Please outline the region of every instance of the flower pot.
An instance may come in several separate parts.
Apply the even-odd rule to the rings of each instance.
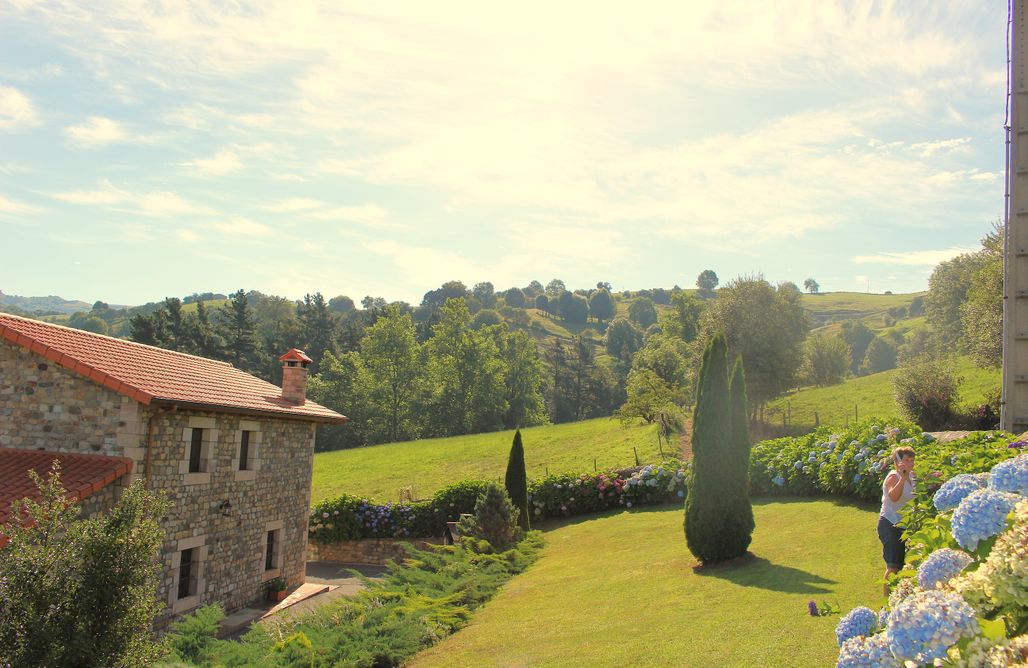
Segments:
[[[288,590],[282,590],[278,591],[268,591],[268,600],[275,602],[280,602],[284,600],[288,594]]]

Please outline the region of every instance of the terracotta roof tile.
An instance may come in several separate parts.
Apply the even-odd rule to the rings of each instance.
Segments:
[[[45,479],[55,458],[61,463],[61,481],[70,498],[82,500],[130,472],[134,466],[130,458],[100,455],[0,448],[0,526],[10,519],[12,502],[28,497],[38,502],[41,498],[35,485],[27,473],[31,469]],[[7,544],[8,539],[0,533],[0,548]]]
[[[311,401],[296,405],[281,398],[281,388],[233,367],[227,363],[11,315],[0,312],[0,337],[29,349],[43,357],[146,405],[154,401],[190,405],[215,411],[242,412],[337,424],[347,421],[347,417]]]

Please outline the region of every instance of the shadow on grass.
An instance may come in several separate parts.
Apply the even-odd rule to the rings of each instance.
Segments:
[[[819,585],[837,584],[834,581],[800,569],[775,564],[766,559],[755,555],[741,563],[735,563],[718,566],[710,566],[693,569],[697,576],[723,579],[744,587],[758,588],[786,593],[807,594],[823,594],[832,591]]]

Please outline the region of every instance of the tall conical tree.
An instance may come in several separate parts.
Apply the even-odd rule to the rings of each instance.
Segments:
[[[727,364],[727,346],[723,334],[717,334],[705,349],[698,383],[697,400],[694,412],[692,445],[693,451],[693,466],[685,507],[685,534],[689,550],[704,564],[713,563],[741,556],[746,551],[738,552],[736,540],[726,540],[724,520],[734,497],[731,470],[731,410]]]
[[[518,525],[527,532],[530,528],[530,519],[528,503],[527,482],[527,475],[525,465],[524,452],[520,430],[516,430],[510,452],[505,478],[505,484],[506,490],[512,502],[519,512]]]
[[[740,556],[744,554],[749,546],[755,525],[752,508],[749,498],[749,463],[751,446],[748,431],[748,410],[743,363],[741,356],[737,356],[732,370],[729,389],[731,410],[730,437],[728,444],[728,476],[730,497],[724,522],[725,541],[728,551]]]

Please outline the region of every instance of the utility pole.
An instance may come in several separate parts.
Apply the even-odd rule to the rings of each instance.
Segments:
[[[1019,433],[1028,429],[1028,0],[1013,0],[1008,21],[1008,83],[1005,131],[1006,139],[1004,222],[1003,351],[1002,378],[1001,428],[1014,433]]]

